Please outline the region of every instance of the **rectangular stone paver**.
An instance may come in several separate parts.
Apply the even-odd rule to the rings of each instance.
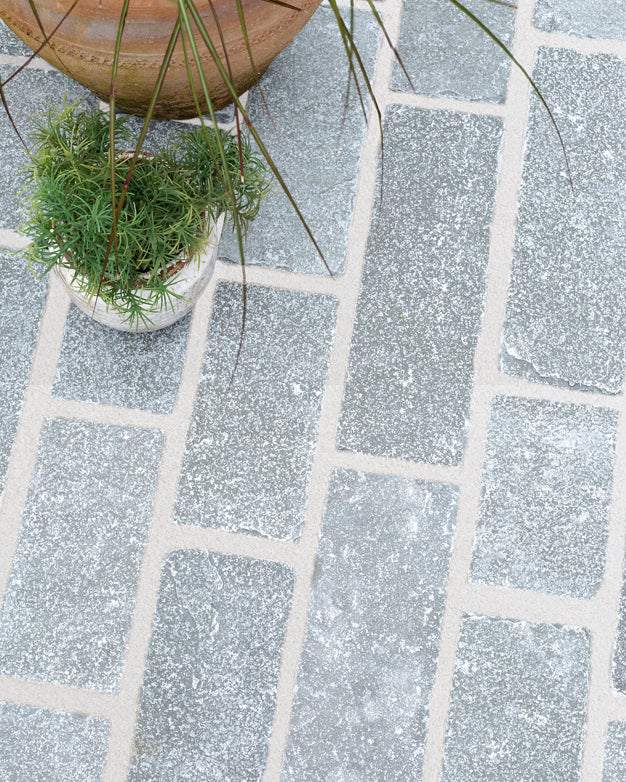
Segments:
[[[561,148],[546,113],[537,100],[532,99],[511,282],[504,328],[501,359],[503,371],[537,382],[615,393],[620,391],[626,364],[626,178],[625,111],[626,61],[611,55],[584,55],[568,50],[540,49],[533,75],[554,113],[562,133],[570,163],[576,197],[572,197]]]
[[[40,440],[38,459],[22,519],[22,526],[4,601],[0,627],[0,673],[103,690],[115,690],[121,673],[133,610],[136,585],[151,508],[162,443],[160,432],[64,420],[47,421]]]
[[[351,89],[351,99],[344,117],[344,102],[349,70],[336,20],[330,8],[321,8],[292,43],[270,66],[261,83],[271,114],[270,118],[258,90],[252,90],[247,109],[253,122],[293,195],[334,273],[342,273],[365,124],[354,85]],[[262,204],[259,215],[250,228],[245,249],[247,263],[323,275],[329,274],[287,198],[278,185]],[[356,11],[355,34],[360,53],[372,76],[378,37],[377,26],[371,14]],[[240,263],[238,245],[231,229],[227,226],[220,247],[220,258]]]
[[[125,333],[100,325],[72,306],[69,311],[55,380],[52,392],[54,396],[73,400],[145,409],[158,413],[170,413],[176,401],[186,350],[190,316],[163,330],[142,334]]]
[[[108,722],[103,719],[5,703],[0,703],[0,778],[6,782],[99,782],[107,750]]]
[[[415,90],[419,94],[503,103],[505,99],[510,65],[510,60],[491,38],[472,20],[446,0],[404,0],[402,12],[398,50]],[[512,44],[515,14],[511,7],[491,3],[486,0],[465,0],[463,5],[477,17],[509,48]],[[391,89],[410,91],[410,85],[399,63],[394,62]]]
[[[276,683],[293,585],[293,573],[287,565],[189,550],[169,553],[163,567],[159,598],[141,695],[130,782],[170,782],[175,779],[214,782],[257,780],[262,778],[273,717]]]
[[[551,32],[560,32],[584,37],[626,40],[626,0],[594,0],[593,4],[585,0],[537,0],[534,12],[534,24],[537,28]]]
[[[609,722],[605,748],[604,765],[602,782],[623,782],[626,778],[626,723],[622,722]]]
[[[584,598],[593,596],[603,577],[613,474],[617,413],[610,410],[536,400],[496,397],[493,402],[483,470],[480,514],[471,572],[472,580],[508,587],[529,589]]]
[[[470,616],[462,621],[445,744],[442,782],[573,782],[580,782],[580,766],[583,746],[590,652],[588,632],[580,628]]]
[[[435,672],[456,509],[456,490],[449,486],[340,470],[333,474],[318,553],[304,649],[296,690],[290,736],[282,782],[305,782],[316,780],[418,780],[421,772],[430,694]]]
[[[612,669],[612,679],[613,687],[625,696],[626,694],[626,569],[623,580],[619,610],[618,624],[616,640],[613,654]]]
[[[68,104],[82,98],[86,104],[93,105],[98,101],[87,90],[61,73],[50,71],[45,72],[29,68],[23,71],[3,89],[13,118],[18,129],[25,141],[32,127],[30,117],[45,111],[47,103],[60,106],[66,94]],[[21,143],[11,125],[4,109],[0,107],[0,180],[2,184],[0,191],[0,227],[16,230],[24,218],[19,195],[24,185],[16,174],[27,164],[27,156]],[[0,65],[0,79],[5,80],[16,68],[12,66]]]
[[[446,465],[460,464],[464,447],[473,375],[473,358],[481,318],[502,124],[498,118],[422,110],[405,106],[391,106],[386,116],[385,185],[382,213],[374,213],[356,315],[347,382],[338,437],[339,448]]]
[[[0,495],[4,487],[4,480],[24,395],[31,368],[31,363],[37,337],[40,317],[43,311],[47,287],[46,282],[37,280],[28,270],[25,259],[0,248],[0,329],[3,339],[0,355]]]
[[[284,539],[298,538],[302,521],[335,323],[336,299],[255,286],[247,287],[247,312],[242,353],[233,379],[242,325],[242,286],[221,283],[216,290],[202,376],[187,440],[175,514],[177,523],[202,525]]]

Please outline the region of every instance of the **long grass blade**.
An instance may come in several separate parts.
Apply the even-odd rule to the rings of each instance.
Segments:
[[[272,125],[275,129],[275,125],[263,90],[259,80],[259,73],[255,64],[249,39],[241,0],[236,0],[238,13],[240,24],[250,63],[255,79],[254,83],[257,87],[266,111]]]
[[[268,3],[287,8],[288,9],[296,11],[301,11],[302,9],[289,3],[282,0],[263,0]]]
[[[54,50],[46,33],[43,27],[38,10],[35,3],[35,0],[28,0],[32,12],[35,18],[40,31],[44,38],[44,46],[47,44],[54,52],[59,61],[70,77],[74,79],[73,73],[64,62],[58,52]],[[54,33],[58,29],[59,25],[54,28]]]
[[[400,66],[413,92],[416,92],[415,88],[398,50],[392,41],[385,25],[379,13],[373,0],[367,0],[370,9],[386,40],[388,45],[392,51],[396,60]],[[493,2],[503,3],[503,0],[490,0]]]
[[[30,157],[30,151],[18,129],[11,113],[8,106],[2,83],[0,81],[0,100],[5,110],[10,123],[12,125],[13,129],[23,146],[26,152]]]

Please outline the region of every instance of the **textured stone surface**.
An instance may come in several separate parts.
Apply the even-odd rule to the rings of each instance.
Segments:
[[[5,54],[15,56],[30,56],[33,52],[0,20],[0,54]]]
[[[22,136],[26,138],[31,127],[30,117],[46,110],[46,104],[61,105],[66,93],[68,104],[80,98],[89,104],[96,104],[96,100],[86,89],[58,72],[45,72],[29,68],[22,72],[4,88],[6,99],[16,125]],[[4,109],[0,109],[0,180],[2,184],[0,191],[0,228],[9,228],[15,230],[24,219],[18,195],[24,186],[17,175],[27,162],[27,156],[21,143],[10,123]],[[12,66],[0,65],[0,79],[4,80],[16,69]]]
[[[450,710],[447,723],[442,782],[525,782],[542,780],[558,782],[579,782],[584,732],[590,651],[588,632],[579,628],[470,616],[462,621]]]
[[[487,101],[501,103],[505,101],[510,64],[509,58],[477,24],[447,0],[404,0],[398,49],[405,67],[418,94]],[[468,0],[464,5],[478,18],[509,48],[512,44],[515,15],[512,8],[480,0]],[[391,88],[409,92],[410,85],[399,63],[395,61]]]
[[[493,402],[482,480],[482,500],[471,574],[473,580],[509,587],[531,589],[582,598],[593,597],[603,575],[614,458],[617,413],[611,410],[533,400],[496,397]]]
[[[164,564],[157,610],[140,701],[131,782],[170,782],[174,779],[215,782],[262,779],[273,714],[281,651],[293,587],[293,571],[281,564],[191,550],[169,553]]]
[[[626,40],[626,0],[596,0],[592,4],[585,0],[537,0],[534,12],[534,24],[537,28],[551,32],[561,32],[586,37]]]
[[[330,8],[321,8],[290,46],[271,64],[262,81],[263,89],[271,114],[271,119],[257,90],[252,90],[247,109],[257,129],[294,197],[333,272],[340,273],[343,269],[360,153],[365,126],[354,84],[351,89],[351,99],[344,118],[344,100],[349,70],[336,20]],[[328,273],[287,198],[277,186],[263,203],[258,217],[250,227],[245,250],[247,263],[324,275]],[[356,12],[355,36],[364,62],[372,74],[378,37],[377,26],[371,14]],[[240,263],[236,238],[227,226],[220,247],[220,258]]]
[[[456,490],[449,486],[421,483],[405,479],[341,471],[333,475],[318,553],[306,637],[296,691],[288,749],[282,782],[304,782],[308,780],[407,780],[420,778],[430,693],[435,672],[456,509]]]
[[[170,413],[176,400],[185,355],[190,316],[165,329],[150,333],[138,334],[119,332],[96,323],[72,306],[69,311],[53,392],[54,396],[81,401],[145,409],[160,413]]]
[[[0,671],[6,674],[104,690],[115,690],[121,672],[134,604],[136,584],[151,507],[163,436],[159,432],[64,420],[50,420],[45,424],[39,447],[38,459],[22,519],[22,526],[6,592],[0,626]]]
[[[619,619],[616,639],[613,656],[612,667],[612,677],[613,687],[626,696],[626,569],[624,573],[619,611]]]
[[[604,767],[602,782],[623,782],[626,778],[626,723],[620,722],[609,722],[605,748]]]
[[[3,489],[5,474],[22,404],[22,400],[30,372],[32,358],[38,331],[39,320],[43,310],[46,292],[46,283],[37,279],[28,271],[25,259],[0,249],[0,333],[2,337],[2,349],[0,353],[0,495]]]
[[[496,118],[427,111],[405,106],[391,106],[386,117],[385,192],[382,213],[373,215],[374,230],[370,235],[357,311],[338,439],[340,448],[447,465],[459,464],[464,446],[473,374],[473,357],[481,318],[502,123]]]
[[[0,778],[6,782],[100,782],[107,747],[108,723],[102,719],[4,703],[0,703]]]
[[[534,74],[559,123],[570,163],[576,197],[574,201],[567,178],[563,154],[552,126],[539,102],[533,98],[530,115],[513,268],[503,339],[501,360],[504,371],[536,381],[615,393],[620,390],[625,369],[626,297],[626,182],[623,173],[626,167],[624,96],[626,92],[626,62],[613,55],[582,55],[573,51],[540,49]]]
[[[249,285],[244,341],[237,369],[232,382],[242,323],[242,287],[234,284],[220,284],[216,291],[202,377],[190,426],[179,487],[175,519],[180,524],[196,524],[292,540],[298,536],[303,519],[306,496],[335,321],[335,299]]]

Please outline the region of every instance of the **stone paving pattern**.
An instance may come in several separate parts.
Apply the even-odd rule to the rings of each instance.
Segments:
[[[355,13],[356,30],[384,115],[384,158],[374,111],[367,126],[357,108],[342,118],[347,72],[336,60],[343,46],[325,5],[263,78],[274,126],[253,89],[247,106],[275,154],[335,274],[331,278],[277,189],[249,232],[246,326],[235,373],[242,321],[242,277],[232,239],[226,229],[214,280],[193,316],[162,332],[135,337],[105,330],[68,305],[56,280],[38,281],[11,250],[19,246],[21,145],[0,111],[0,334],[0,533],[0,778],[4,781],[377,782],[622,782],[626,777],[626,506],[625,352],[626,165],[626,10],[623,0],[521,0],[515,8],[474,0],[467,7],[491,26],[531,73],[550,104],[564,141],[574,194],[556,132],[539,101],[493,41],[444,0],[384,0],[376,5],[400,48],[416,90],[413,94],[362,3]],[[5,89],[20,130],[46,101],[89,97],[86,91],[36,60]],[[0,24],[0,74],[4,80],[27,55],[21,43]],[[187,124],[154,123],[150,139],[164,139]]]

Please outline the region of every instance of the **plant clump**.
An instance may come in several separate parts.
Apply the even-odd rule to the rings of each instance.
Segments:
[[[33,240],[26,251],[30,266],[44,274],[57,265],[69,269],[84,296],[101,298],[108,306],[123,314],[131,326],[150,321],[149,313],[171,307],[172,299],[182,297],[171,288],[175,273],[185,262],[197,259],[207,243],[209,230],[222,214],[237,218],[244,231],[258,212],[260,201],[272,187],[265,162],[251,150],[250,142],[243,134],[239,140],[223,131],[204,126],[178,132],[152,154],[142,153],[131,172],[133,136],[126,116],[114,117],[115,159],[115,203],[123,207],[114,221],[109,114],[98,109],[87,111],[75,105],[52,108],[35,119],[30,160],[24,172],[27,217],[20,230]]]

